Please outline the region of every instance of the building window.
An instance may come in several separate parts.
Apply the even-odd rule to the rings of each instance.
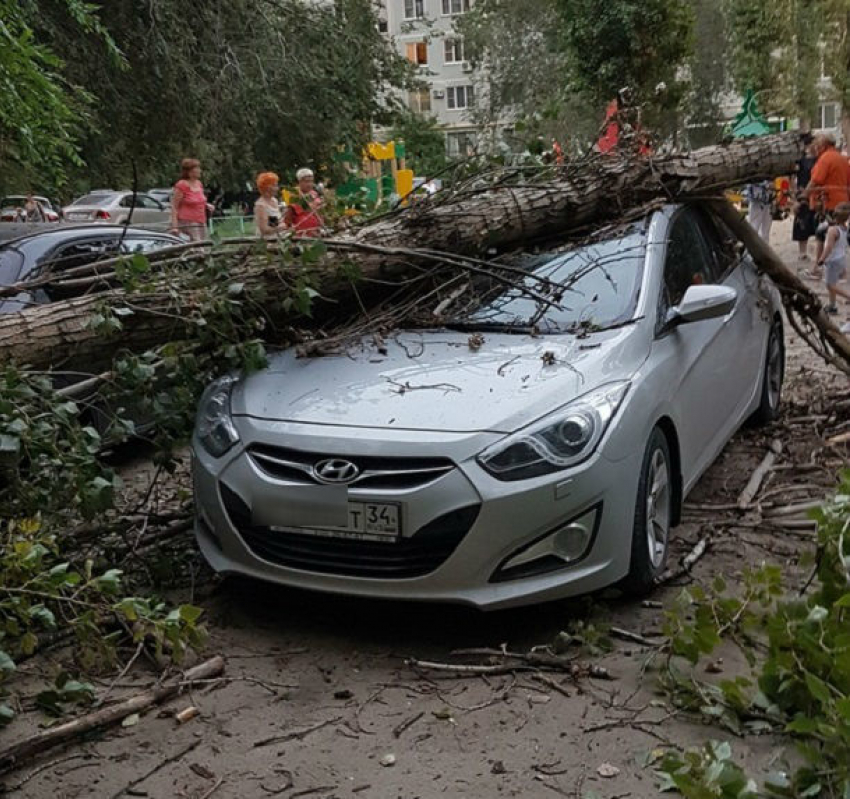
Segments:
[[[821,103],[819,107],[819,123],[818,127],[821,129],[829,129],[838,127],[838,107],[836,102],[828,102],[826,103]]]
[[[464,56],[463,43],[462,39],[454,38],[448,38],[444,40],[444,46],[445,64],[464,62]]]
[[[467,157],[474,154],[475,144],[474,134],[467,132],[450,132],[446,134],[446,145],[447,155],[454,158]]]
[[[408,60],[417,65],[426,65],[428,62],[427,43],[423,41],[424,42],[412,42],[406,43],[406,56]]]
[[[461,14],[470,10],[470,0],[442,0],[442,14],[447,16],[452,15]]]
[[[424,0],[404,0],[404,19],[408,20],[415,19],[422,19],[424,16]]]
[[[462,85],[460,86],[452,86],[447,88],[447,109],[454,110],[464,109],[473,105],[473,87],[470,85]]]
[[[431,98],[430,91],[426,89],[414,92],[410,92],[408,98],[408,103],[409,107],[413,112],[423,114],[431,111]]]

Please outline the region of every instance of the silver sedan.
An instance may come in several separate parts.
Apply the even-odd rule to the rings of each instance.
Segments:
[[[63,209],[63,216],[66,221],[74,223],[89,222],[115,224],[130,224],[151,229],[167,230],[170,226],[170,211],[160,202],[147,194],[128,191],[94,191],[79,198]]]
[[[379,348],[367,339],[341,356],[299,360],[291,350],[274,355],[266,369],[247,377],[227,376],[212,384],[203,396],[193,439],[197,540],[213,569],[320,591],[388,598],[462,602],[485,608],[513,606],[588,592],[616,583],[636,594],[650,590],[667,564],[671,530],[679,521],[683,499],[744,421],[768,422],[777,415],[784,370],[783,328],[777,291],[720,222],[698,207],[669,206],[634,224],[610,230],[581,245],[537,253],[522,260],[531,287],[545,280],[565,287],[558,305],[542,305],[518,289],[507,289],[438,329],[401,331]]]

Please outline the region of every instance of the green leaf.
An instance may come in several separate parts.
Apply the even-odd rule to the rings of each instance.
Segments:
[[[185,622],[189,624],[194,624],[203,613],[203,609],[192,605],[182,605],[178,608],[179,612],[179,617]]]
[[[0,671],[7,674],[16,671],[16,666],[13,660],[5,650],[0,650]]]
[[[95,579],[95,584],[103,591],[107,593],[116,593],[120,585],[122,570],[118,569],[111,569]]]
[[[810,693],[823,704],[828,704],[831,697],[830,691],[828,685],[822,680],[816,676],[810,673],[806,673],[805,677],[805,681]]]
[[[33,621],[37,621],[46,628],[51,629],[55,628],[56,624],[55,617],[52,611],[43,605],[40,604],[32,606],[29,610],[29,616]]]

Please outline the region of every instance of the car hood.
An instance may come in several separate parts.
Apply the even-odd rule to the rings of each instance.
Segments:
[[[570,335],[544,336],[485,334],[481,344],[469,334],[446,331],[401,332],[379,343],[367,338],[344,355],[298,359],[292,349],[270,356],[269,367],[240,381],[234,389],[231,404],[233,414],[271,420],[329,425],[456,432],[511,432],[603,384],[631,377],[645,359],[649,348],[634,326],[578,338]]]

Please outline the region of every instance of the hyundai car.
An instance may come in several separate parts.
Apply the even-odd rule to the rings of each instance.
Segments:
[[[783,325],[778,292],[723,223],[702,206],[670,205],[567,246],[540,247],[514,257],[523,285],[507,286],[454,314],[445,308],[439,324],[406,327],[377,343],[374,335],[355,341],[337,356],[301,357],[292,349],[271,355],[267,367],[250,375],[226,374],[208,387],[201,401],[192,439],[197,541],[214,570],[318,591],[392,599],[458,602],[489,609],[553,600],[612,586],[641,595],[651,590],[667,567],[671,533],[680,520],[683,499],[743,423],[767,423],[778,415],[784,371]]]

